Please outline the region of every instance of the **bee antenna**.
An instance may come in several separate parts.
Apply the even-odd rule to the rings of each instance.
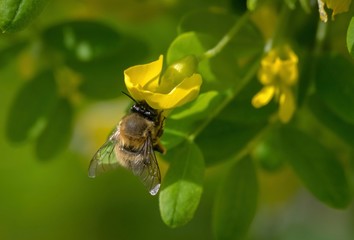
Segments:
[[[138,103],[134,98],[127,93],[123,91],[121,91],[121,92],[132,100],[136,103]]]

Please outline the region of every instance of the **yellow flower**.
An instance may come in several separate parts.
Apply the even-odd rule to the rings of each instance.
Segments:
[[[195,73],[197,66],[197,59],[193,56],[188,56],[169,66],[163,76],[161,76],[163,63],[163,56],[161,55],[158,60],[147,64],[134,66],[129,68],[124,71],[125,83],[130,94],[136,101],[146,101],[148,105],[155,109],[163,110],[175,108],[193,100],[198,96],[202,80],[201,75]]]
[[[259,81],[265,86],[252,98],[252,105],[257,108],[259,108],[269,103],[274,96],[279,105],[279,112],[278,112],[280,120],[285,123],[290,120],[296,108],[294,94],[293,95],[292,87],[297,83],[298,77],[298,57],[288,46],[285,46],[271,50],[262,60],[260,68],[258,72]]]

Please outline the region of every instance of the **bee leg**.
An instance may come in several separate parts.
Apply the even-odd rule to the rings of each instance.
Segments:
[[[153,147],[154,150],[159,152],[163,154],[167,151],[166,150],[162,144],[161,144],[159,140]]]

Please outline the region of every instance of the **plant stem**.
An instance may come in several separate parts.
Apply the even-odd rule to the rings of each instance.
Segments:
[[[216,45],[212,48],[206,51],[203,55],[199,57],[199,60],[209,59],[216,56],[217,54],[221,52],[223,48],[227,45],[237,32],[238,32],[248,19],[249,15],[249,11],[248,10],[245,14],[240,17],[232,27]]]
[[[241,77],[239,82],[235,87],[230,89],[226,91],[226,96],[223,102],[219,105],[217,107],[208,117],[193,133],[189,135],[188,139],[192,141],[199,135],[199,133],[203,131],[206,126],[208,126],[211,121],[215,119],[215,117],[219,115],[219,114],[234,98],[243,88],[256,73],[258,69],[259,65],[259,63],[257,60],[252,66],[242,79]]]
[[[289,26],[290,12],[291,12],[287,4],[283,3],[277,21],[276,27],[273,33],[273,37],[269,40],[269,44],[267,44],[267,49],[265,49],[265,53],[272,49],[280,45],[285,41],[284,37],[288,30]]]
[[[320,20],[318,22],[316,34],[316,42],[314,52],[313,52],[316,57],[319,55],[322,49],[325,39],[327,31],[327,24],[329,23],[325,23]]]

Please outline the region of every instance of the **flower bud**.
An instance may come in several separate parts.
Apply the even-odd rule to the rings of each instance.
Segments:
[[[164,85],[166,84],[175,86],[176,85],[183,81],[183,79],[190,77],[195,73],[196,73],[198,65],[198,59],[193,55],[187,55],[189,56],[184,57],[170,65],[166,70],[162,77],[161,82],[160,84]]]

